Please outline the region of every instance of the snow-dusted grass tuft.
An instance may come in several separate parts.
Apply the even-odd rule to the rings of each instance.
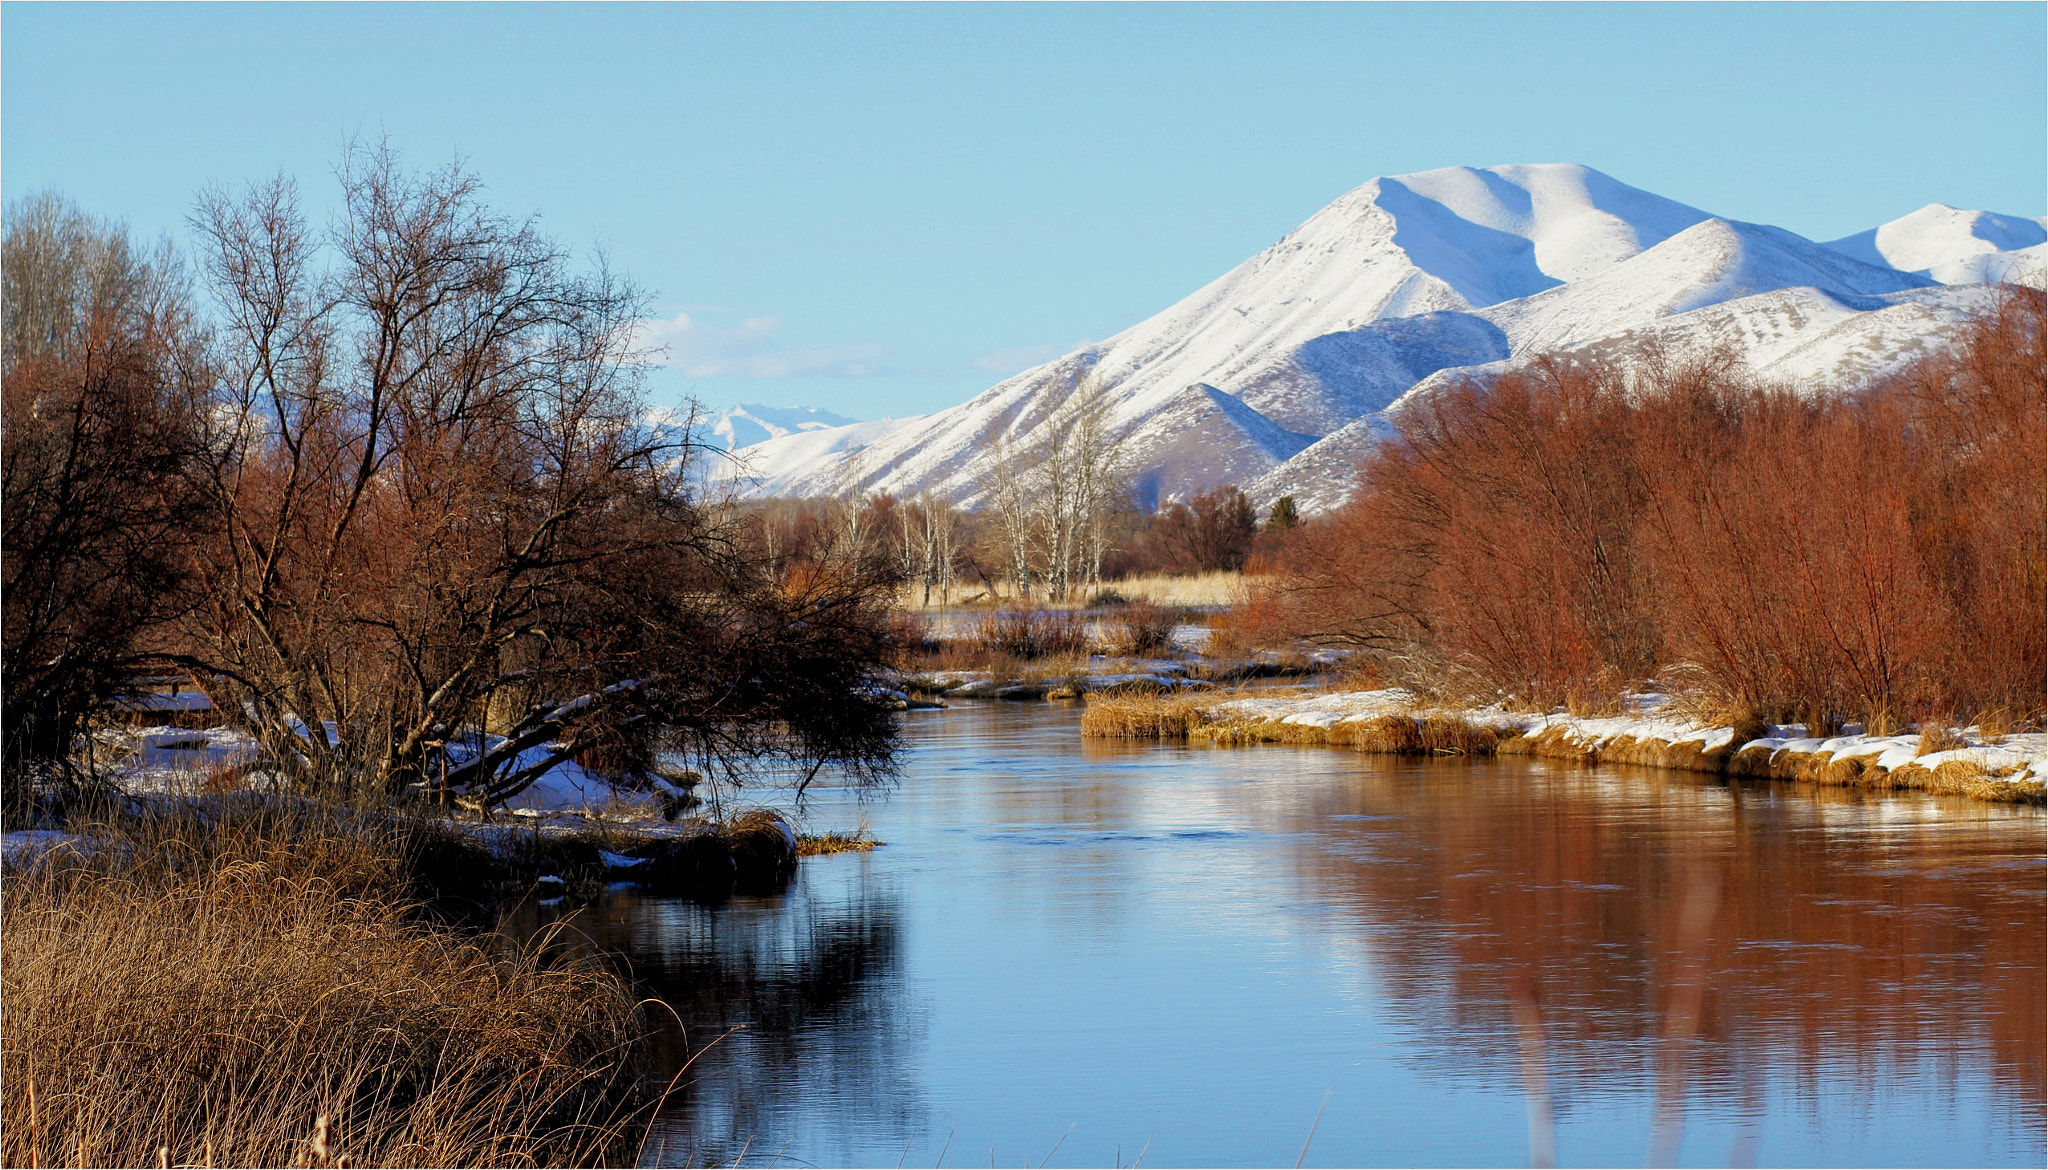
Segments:
[[[1921,756],[1970,747],[1969,741],[1954,730],[1938,722],[1923,729],[1920,733],[1915,754]]]

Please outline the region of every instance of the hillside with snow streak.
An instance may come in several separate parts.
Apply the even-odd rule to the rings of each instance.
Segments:
[[[1336,200],[1278,242],[1161,313],[1119,334],[1007,379],[962,405],[921,417],[796,433],[739,449],[733,468],[744,491],[758,496],[935,492],[972,507],[985,495],[999,438],[1022,445],[1087,378],[1100,386],[1142,507],[1228,482],[1250,485],[1259,504],[1292,493],[1316,511],[1342,502],[1357,458],[1401,397],[1552,351],[1593,350],[1623,357],[1640,342],[1731,350],[1763,375],[1851,382],[1889,371],[1927,352],[1982,294],[1981,280],[2038,273],[2042,221],[1932,208],[1826,246],[1775,227],[1730,221],[1619,182],[1585,166],[1556,164],[1439,170],[1374,179]]]

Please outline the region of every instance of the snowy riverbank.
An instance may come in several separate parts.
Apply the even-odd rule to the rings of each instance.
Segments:
[[[1247,696],[1187,696],[1107,701],[1083,726],[1089,734],[1128,737],[1175,736],[1223,742],[1329,743],[1364,751],[1488,753],[1642,765],[1842,786],[1957,792],[1989,800],[2041,804],[2048,773],[2048,736],[2038,732],[1991,734],[1979,727],[1949,728],[1931,736],[1866,734],[1853,723],[1836,736],[1813,736],[1803,724],[1767,726],[1765,735],[1739,735],[1736,728],[1691,719],[1662,695],[1631,695],[1622,714],[1604,717],[1429,706],[1404,689]]]

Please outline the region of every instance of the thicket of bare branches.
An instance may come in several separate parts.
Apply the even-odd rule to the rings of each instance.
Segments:
[[[385,791],[432,783],[504,798],[562,759],[586,755],[636,763],[658,727],[709,763],[770,752],[868,767],[886,759],[892,725],[862,694],[863,673],[885,654],[881,580],[855,563],[778,579],[689,490],[688,455],[641,425],[640,360],[627,348],[642,307],[638,293],[601,266],[584,273],[531,225],[496,216],[479,203],[474,179],[456,169],[415,177],[375,152],[351,157],[341,172],[347,210],[325,266],[283,182],[205,201],[200,218],[210,280],[223,309],[224,404],[218,437],[226,452],[206,485],[222,521],[207,534],[202,604],[185,626],[191,661],[219,689],[216,700],[248,711],[276,756],[308,760],[311,774],[371,776]],[[488,749],[463,729],[485,728],[506,737]]]
[[[989,498],[1003,544],[1003,568],[1022,596],[1028,599],[1033,581],[1041,582],[1049,599],[1064,600],[1072,590],[1101,582],[1105,557],[1114,549],[1118,515],[1130,509],[1127,468],[1108,426],[1106,394],[1098,378],[1091,375],[1080,375],[1048,417],[1021,444],[1006,433],[996,436]]]
[[[1283,630],[1368,651],[1388,673],[1463,692],[1549,705],[1662,675],[1667,683],[1700,687],[1735,709],[1829,726],[1854,718],[1876,728],[1926,716],[1995,712],[2038,720],[2048,682],[2042,637],[2048,618],[2044,493],[2048,473],[2041,293],[2008,287],[1948,352],[1882,384],[1845,395],[1828,386],[1762,387],[1722,359],[1644,360],[1632,370],[1556,361],[1437,396],[1400,419],[1397,434],[1361,466],[1361,491],[1329,525],[1304,532],[1267,607]]]
[[[118,414],[129,397],[156,407],[144,425],[196,430],[196,444],[170,434],[95,440],[95,451],[131,446],[140,460],[96,471],[106,498],[158,510],[106,519],[126,596],[177,617],[147,648],[193,675],[224,712],[247,723],[293,782],[314,789],[342,783],[391,795],[427,788],[499,801],[571,756],[627,777],[643,774],[658,741],[714,768],[768,755],[862,771],[887,767],[893,718],[870,693],[869,673],[888,658],[891,567],[861,555],[811,557],[795,572],[771,562],[732,511],[695,495],[689,452],[643,423],[642,357],[629,348],[643,298],[602,264],[584,268],[531,224],[493,213],[461,168],[412,174],[385,150],[351,151],[340,170],[344,208],[327,234],[310,229],[287,179],[203,196],[193,222],[213,318],[201,376],[183,380],[152,365],[119,386],[67,350],[46,362],[100,412]],[[36,545],[16,532],[15,471],[65,460],[15,458],[15,446],[52,429],[16,425],[17,399],[32,422],[31,378],[15,378],[14,333],[9,333],[9,574]],[[10,656],[15,609],[65,592],[8,577]],[[153,313],[121,308],[100,315],[145,335]],[[181,413],[153,401],[191,384],[199,403]],[[18,319],[10,223],[9,321]],[[84,606],[104,616],[118,608],[111,593]],[[23,305],[49,299],[22,284]]]
[[[166,247],[142,255],[119,225],[96,220],[55,194],[41,194],[8,209],[4,243],[5,331],[0,357],[0,397],[5,397],[0,518],[4,518],[4,655],[1,659],[5,803],[14,808],[30,784],[66,774],[73,742],[94,710],[124,685],[147,656],[149,632],[177,610],[188,565],[185,535],[202,504],[188,478],[203,454],[201,424],[207,384],[202,335],[195,325],[179,270]]]
[[[1236,485],[1228,484],[1194,494],[1186,503],[1174,502],[1160,509],[1133,538],[1130,561],[1149,562],[1166,571],[1190,574],[1244,569],[1253,550],[1259,522],[1250,501]]]

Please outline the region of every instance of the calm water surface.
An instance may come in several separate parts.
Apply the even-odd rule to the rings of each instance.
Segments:
[[[884,797],[826,790],[805,812],[814,828],[851,828],[865,817],[885,849],[806,861],[788,894],[706,907],[619,890],[572,920],[597,943],[626,953],[645,988],[678,1006],[692,1051],[743,1023],[698,1059],[647,1149],[650,1163],[768,1165],[1102,1165],[1292,1165],[1315,1124],[1306,1165],[1527,1165],[1547,1100],[1561,1163],[1639,1165],[1667,1153],[1686,1165],[2042,1165],[2044,1157],[2044,819],[2040,812],[1918,796],[1874,798],[1785,786],[1726,787],[1688,775],[1515,760],[1469,764],[1366,757],[1331,749],[1103,745],[1077,737],[1078,711],[1048,704],[988,704],[910,715],[904,780]]]

